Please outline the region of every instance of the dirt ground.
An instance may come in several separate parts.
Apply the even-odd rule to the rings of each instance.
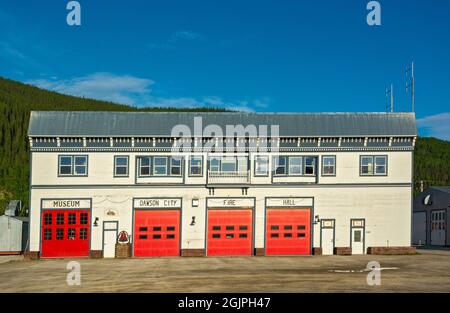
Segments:
[[[450,251],[428,250],[420,250],[418,255],[386,256],[382,255],[344,256],[255,257],[227,257],[217,258],[209,257],[197,258],[179,257],[175,258],[117,259],[75,259],[81,266],[81,284],[77,286],[68,286],[66,279],[69,272],[66,268],[69,259],[47,259],[35,261],[26,261],[16,257],[0,257],[0,292],[7,292],[450,292]],[[366,279],[369,272],[364,270],[370,261],[378,261],[381,266],[381,285],[369,286]]]

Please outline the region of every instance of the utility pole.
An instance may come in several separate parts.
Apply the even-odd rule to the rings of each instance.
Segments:
[[[414,62],[412,62],[410,67],[408,66],[407,65],[405,73],[406,75],[406,93],[408,93],[408,87],[411,91],[412,107],[412,112],[416,111],[415,110],[415,91],[414,72]],[[410,75],[410,79],[409,77]]]
[[[389,88],[387,87],[385,92],[386,98],[386,111],[389,112],[394,112],[394,93],[393,84],[391,84]]]

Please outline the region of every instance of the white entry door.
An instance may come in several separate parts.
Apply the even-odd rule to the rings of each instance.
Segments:
[[[106,258],[114,258],[115,256],[115,246],[117,242],[118,230],[118,222],[113,221],[115,222],[104,222],[103,225],[103,257]]]
[[[431,214],[431,245],[440,246],[444,246],[445,244],[446,229],[445,220],[445,212],[444,210],[440,210],[438,211],[432,211]]]
[[[364,254],[365,245],[364,228],[365,224],[365,220],[363,219],[352,219],[351,222],[351,242],[352,254]]]
[[[322,220],[321,221],[321,241],[322,255],[333,255],[334,251],[334,233],[335,235],[334,227],[335,221],[330,219],[324,219]]]

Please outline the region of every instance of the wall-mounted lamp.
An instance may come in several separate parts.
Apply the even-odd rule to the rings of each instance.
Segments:
[[[196,224],[195,217],[196,216],[192,216],[192,222],[191,220],[190,226],[194,226]]]
[[[319,215],[315,215],[315,219],[314,224],[316,224],[320,222],[320,220]]]
[[[193,200],[192,198],[192,207],[198,207],[199,205],[199,199],[194,198]]]
[[[99,218],[97,217],[95,217],[95,220],[93,224],[94,227],[97,227],[98,225]]]

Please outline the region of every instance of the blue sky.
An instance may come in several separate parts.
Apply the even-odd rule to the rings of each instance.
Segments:
[[[394,83],[395,111],[411,111],[410,98],[404,91],[406,65],[414,60],[416,79],[416,112],[421,135],[450,139],[450,1],[436,0],[381,0],[381,26],[368,26],[366,22],[368,0],[281,1],[219,0],[162,1],[144,0],[113,1],[109,0],[81,0],[81,26],[68,26],[66,20],[68,0],[29,1],[21,0],[5,0],[0,3],[0,76],[28,83],[64,93],[109,100],[139,106],[217,106],[252,111],[300,112],[335,111],[385,111],[385,89],[388,84]]]

